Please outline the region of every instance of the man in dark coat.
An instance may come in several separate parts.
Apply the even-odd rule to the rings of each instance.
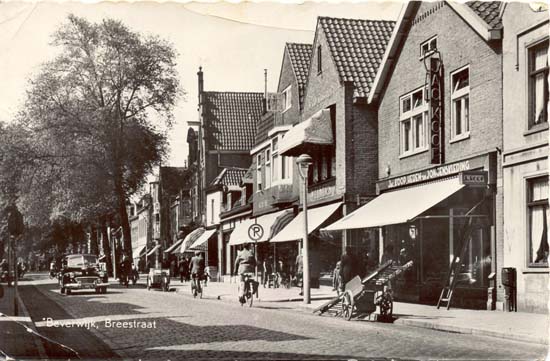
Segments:
[[[355,255],[352,254],[352,249],[348,245],[345,252],[342,256],[340,262],[340,274],[342,282],[340,286],[342,290],[345,288],[346,283],[352,279],[359,274],[357,262]]]

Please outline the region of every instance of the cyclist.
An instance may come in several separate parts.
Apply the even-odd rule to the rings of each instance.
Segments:
[[[240,278],[239,299],[240,303],[245,303],[244,295],[245,291],[245,279],[247,275],[252,277],[255,271],[256,261],[255,257],[250,248],[250,243],[245,243],[242,250],[239,253],[235,261],[235,269]]]
[[[194,290],[195,294],[199,293],[200,287],[200,280],[204,278],[205,264],[204,259],[201,255],[201,251],[195,251],[195,256],[191,260],[189,264],[189,268],[193,284],[194,284]]]

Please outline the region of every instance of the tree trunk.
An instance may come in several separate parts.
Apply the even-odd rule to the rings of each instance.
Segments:
[[[101,232],[101,236],[103,240],[102,245],[103,253],[106,257],[106,259],[107,269],[110,276],[113,274],[111,249],[107,227],[107,221],[105,216],[101,221],[100,224]]]
[[[122,195],[119,194],[119,216],[122,229],[123,243],[124,254],[131,258],[132,256],[132,252],[131,231],[127,212],[126,205],[126,198]]]

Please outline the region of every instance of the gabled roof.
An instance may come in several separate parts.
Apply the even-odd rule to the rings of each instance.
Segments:
[[[307,81],[309,67],[311,55],[312,46],[311,44],[295,43],[286,43],[286,47],[295,76],[298,84],[300,107],[301,108],[303,104],[304,92]]]
[[[217,92],[209,91],[203,93],[205,127],[207,131],[211,136],[209,139],[210,145],[210,149],[217,150],[240,151],[248,151],[253,147],[256,130],[256,124],[263,112],[263,94],[252,92]]]
[[[224,185],[228,187],[239,187],[242,181],[245,174],[247,173],[248,169],[244,168],[232,167],[228,167],[223,169],[217,177],[212,181],[211,185]]]
[[[350,81],[355,84],[354,97],[367,97],[370,90],[395,25],[395,21],[375,20],[366,20],[319,17],[318,23],[322,28],[326,37],[331,55],[336,66],[342,82]]]
[[[502,2],[496,1],[472,1],[465,3],[460,3],[452,1],[443,2],[450,7],[476,32],[486,41],[497,40],[502,38],[501,12]],[[373,85],[368,94],[368,102],[371,103],[378,97],[385,85],[386,81],[394,62],[400,51],[403,42],[415,17],[417,10],[422,2],[418,1],[410,1],[404,4],[391,37],[384,54],[382,62],[376,74]]]

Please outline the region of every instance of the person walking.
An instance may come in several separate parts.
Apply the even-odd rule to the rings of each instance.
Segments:
[[[296,258],[295,263],[295,267],[296,271],[295,276],[297,285],[300,285],[301,289],[301,290],[299,294],[301,297],[303,294],[303,261],[302,250],[300,249],[299,253]]]
[[[273,271],[272,266],[272,257],[265,257],[262,265],[263,279],[263,287],[265,288],[267,283],[268,289],[270,285],[269,283],[272,276]]]
[[[351,247],[347,246],[345,252],[342,256],[340,262],[340,275],[342,283],[340,286],[341,291],[344,291],[346,283],[352,279],[359,274],[357,262],[356,258],[352,251]]]

